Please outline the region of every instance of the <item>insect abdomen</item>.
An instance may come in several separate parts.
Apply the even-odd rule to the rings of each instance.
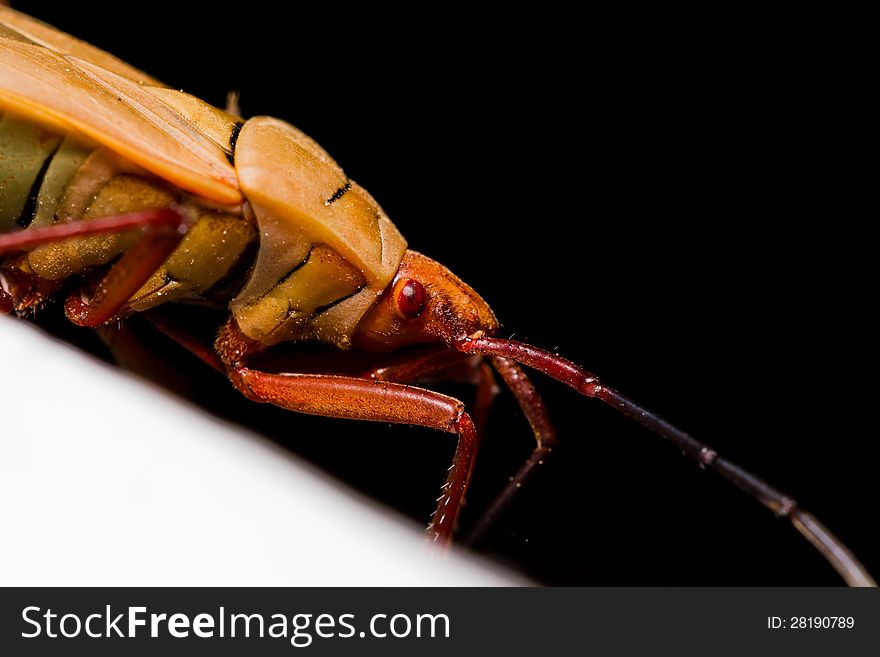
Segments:
[[[255,229],[236,212],[217,210],[102,148],[90,148],[69,137],[52,133],[37,125],[7,112],[0,119],[0,231],[49,225],[58,221],[83,221],[109,215],[181,205],[197,219],[178,248],[130,300],[130,308],[139,311],[173,300],[197,299],[226,276],[256,237]],[[30,286],[45,290],[54,286],[45,281],[57,281],[109,263],[137,239],[137,233],[107,234],[41,246],[5,265],[6,274],[20,282],[35,277]],[[34,305],[42,300],[41,295],[20,294]]]

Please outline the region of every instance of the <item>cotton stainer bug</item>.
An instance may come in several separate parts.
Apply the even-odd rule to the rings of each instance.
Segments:
[[[333,195],[337,190],[342,189],[344,185],[339,186],[327,194],[325,199],[324,197],[322,202],[326,202],[332,199]],[[331,205],[336,205],[336,201],[332,201]],[[268,252],[264,249],[262,253],[266,253]],[[495,345],[495,347],[499,347],[501,345]],[[510,345],[505,345],[506,347]]]

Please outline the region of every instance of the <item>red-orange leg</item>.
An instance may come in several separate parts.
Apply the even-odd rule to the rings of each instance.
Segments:
[[[448,477],[427,530],[429,535],[435,542],[447,544],[451,541],[457,519],[472,471],[477,448],[477,433],[472,419],[465,411],[463,403],[453,398],[422,388],[352,377],[305,374],[270,374],[241,367],[229,372],[231,380],[242,393],[255,400],[270,403],[292,411],[329,417],[418,425],[458,435],[458,442]]]
[[[378,367],[363,374],[365,378],[389,382],[408,383],[419,381],[424,383],[437,382],[455,382],[475,386],[476,394],[470,413],[479,437],[483,434],[492,404],[499,391],[492,370],[482,358],[465,356],[457,352],[443,350],[433,352],[387,366]]]
[[[90,299],[86,301],[81,294],[70,294],[65,303],[65,313],[70,321],[80,326],[95,328],[113,319],[131,298],[178,246],[189,228],[185,213],[175,208],[153,211],[162,221],[145,228],[143,237],[125,252],[98,283]]]
[[[7,314],[11,313],[14,307],[13,297],[0,287],[0,314]]]
[[[419,425],[457,434],[459,439],[451,467],[427,531],[431,540],[447,545],[451,540],[472,472],[481,434],[492,402],[498,390],[490,367],[481,359],[446,350],[432,352],[366,371],[357,377],[310,374],[273,374],[249,369],[243,365],[249,357],[261,349],[260,345],[247,339],[231,320],[221,331],[216,346],[222,360],[181,327],[158,314],[146,312],[146,317],[163,333],[213,368],[223,370],[223,362],[230,379],[241,393],[257,402],[270,403],[292,411],[322,416]],[[471,414],[465,413],[463,402],[426,389],[400,384],[424,378],[473,384],[478,389]]]
[[[515,474],[510,479],[506,487],[479,519],[467,540],[468,544],[473,545],[479,542],[493,523],[510,505],[524,485],[528,481],[539,466],[543,465],[546,459],[558,443],[556,431],[541,397],[536,390],[526,374],[517,363],[501,357],[492,357],[492,363],[513,395],[530,425],[536,441],[536,446],[532,453]]]
[[[478,433],[478,437],[482,437],[488,420],[488,415],[495,398],[499,392],[491,367],[485,362],[481,360],[470,366],[470,370],[463,382],[476,386],[476,393],[473,405],[471,409],[471,414]]]
[[[547,457],[558,442],[556,432],[543,401],[526,374],[517,363],[501,357],[492,357],[492,363],[513,395],[530,425],[536,441],[536,448],[489,508],[481,516],[467,540],[468,545],[478,542],[496,519],[507,509],[526,482]],[[477,389],[476,399],[471,412],[479,436],[482,435],[491,405],[498,392],[491,369],[485,361],[476,357],[461,358],[461,354],[444,350],[435,352],[390,366],[378,368],[364,375],[369,377],[385,381],[405,382],[416,380],[456,381],[475,385]]]
[[[207,365],[221,373],[226,374],[226,369],[217,353],[174,322],[155,312],[147,311],[141,315],[151,322],[156,329],[174,342],[178,344],[198,358]]]
[[[28,250],[40,245],[76,237],[117,232],[136,228],[143,231],[143,237],[118,260],[98,283],[90,300],[86,302],[81,295],[72,295],[66,300],[65,311],[70,320],[79,325],[94,328],[112,319],[123,307],[129,298],[136,292],[178,245],[188,229],[188,221],[184,212],[176,207],[171,207],[61,224],[38,228],[28,228],[17,232],[0,235],[0,253]]]

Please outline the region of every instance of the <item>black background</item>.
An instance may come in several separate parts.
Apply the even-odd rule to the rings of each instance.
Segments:
[[[780,42],[772,28],[724,34],[709,22],[696,32],[680,27],[677,16],[597,16],[589,22],[547,9],[481,15],[437,5],[385,15],[328,4],[320,10],[258,2],[182,16],[173,3],[113,4],[19,2],[15,6],[115,54],[174,86],[222,106],[227,89],[238,89],[244,115],[270,114],[292,122],[320,142],[380,202],[413,247],[446,264],[484,295],[504,325],[501,332],[562,353],[793,496],[841,536],[875,574],[880,572],[874,485],[878,451],[875,424],[864,420],[870,386],[853,380],[851,373],[869,369],[869,264],[863,217],[848,200],[857,187],[841,149],[855,134],[819,41]],[[837,584],[841,580],[789,525],[615,412],[536,376],[565,444],[494,530],[483,551],[540,582],[556,584]],[[426,520],[451,455],[451,441],[431,431],[298,417],[239,402],[219,384],[226,408],[240,404],[244,423],[267,431],[295,450],[412,517]],[[508,395],[502,395],[493,413],[461,528],[465,530],[531,450],[529,430]]]

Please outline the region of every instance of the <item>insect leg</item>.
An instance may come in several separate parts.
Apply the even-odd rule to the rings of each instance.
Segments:
[[[458,434],[459,440],[447,480],[427,531],[433,541],[443,543],[450,543],[472,470],[479,440],[492,402],[498,390],[491,370],[483,360],[444,350],[432,352],[366,371],[358,377],[349,377],[314,374],[271,374],[243,367],[247,358],[260,350],[258,345],[247,340],[231,320],[220,332],[216,347],[228,369],[229,378],[240,392],[255,401],[272,403],[288,410],[324,416],[414,424]],[[157,313],[145,313],[146,317],[164,334],[212,367],[223,370],[217,355],[184,329]],[[471,414],[464,413],[464,404],[455,399],[423,388],[400,385],[401,382],[421,379],[430,374],[432,380],[456,381],[476,385],[477,393]]]
[[[479,519],[466,541],[470,546],[478,543],[496,518],[508,507],[526,482],[552,451],[558,443],[556,431],[542,399],[521,367],[511,360],[497,356],[492,358],[492,363],[513,395],[531,427],[537,444],[533,452],[509,481],[501,493]]]
[[[173,207],[102,217],[93,220],[54,224],[50,226],[24,229],[17,232],[0,235],[0,253],[26,251],[37,246],[70,238],[140,229],[144,233],[142,238],[121,257],[99,283],[91,300],[87,303],[79,296],[69,296],[65,305],[66,314],[71,321],[81,326],[96,327],[111,319],[177,246],[188,228],[189,222],[182,210]]]
[[[501,357],[492,357],[492,363],[512,393],[531,427],[537,444],[533,452],[508,483],[502,492],[481,516],[465,542],[470,545],[478,543],[497,517],[509,506],[528,479],[544,461],[558,443],[556,431],[542,399],[526,374],[517,363]],[[440,380],[453,380],[477,385],[477,398],[471,413],[480,436],[481,435],[489,408],[498,390],[488,364],[484,361],[471,359],[463,361],[456,361],[431,379]],[[432,371],[435,363],[448,352],[444,351],[400,364],[374,370],[369,376],[383,380],[402,382],[423,378],[423,373]]]
[[[217,353],[179,325],[159,313],[148,311],[141,314],[161,333],[191,353],[209,366],[221,373],[226,374],[226,369]]]
[[[95,291],[89,300],[85,301],[80,294],[70,294],[65,303],[65,313],[70,321],[80,326],[95,328],[112,319],[177,247],[187,232],[189,223],[184,212],[176,208],[152,211],[154,216],[160,216],[164,221],[144,227],[144,234],[141,239],[126,251],[97,284]]]
[[[4,290],[0,287],[0,314],[7,314],[11,313],[14,308],[14,303],[12,297]]]
[[[366,372],[362,376],[375,380],[400,383],[409,383],[419,381],[424,383],[437,382],[454,382],[476,386],[476,395],[470,414],[474,422],[478,435],[482,435],[487,421],[490,408],[499,391],[492,370],[482,358],[467,356],[444,349],[408,359],[389,365],[375,368]]]
[[[461,354],[444,350],[389,366],[377,368],[364,374],[366,378],[403,383],[417,381],[427,383],[448,381],[476,386],[476,393],[470,414],[474,422],[478,439],[482,439],[488,419],[488,415],[495,398],[500,391],[491,368],[484,359],[476,357],[467,357],[461,361]],[[506,502],[499,506],[497,502],[492,507],[494,513],[484,513],[481,517],[476,531],[480,531],[481,526],[486,529]],[[473,531],[466,542],[472,544]]]
[[[474,424],[461,401],[426,389],[387,382],[371,381],[362,378],[311,374],[270,374],[242,367],[228,372],[233,383],[244,395],[258,401],[270,403],[292,411],[329,417],[418,425],[458,435],[458,442],[451,467],[427,531],[433,542],[446,544],[450,542],[472,470],[477,448],[477,436]]]
[[[445,349],[438,349],[417,355],[412,355],[387,365],[378,366],[363,373],[362,377],[382,381],[405,383],[427,378],[435,373],[446,372],[462,363],[467,363],[467,367],[454,377],[457,381],[467,383],[472,380],[470,374],[473,370],[473,363],[482,360],[478,357],[474,357]],[[439,376],[435,377],[441,380],[450,380],[447,376]]]
[[[482,436],[488,419],[488,415],[495,398],[500,391],[497,385],[491,368],[483,359],[476,362],[462,363],[461,371],[444,372],[444,380],[456,381],[476,386],[476,394],[470,413],[476,428],[478,437]]]
[[[182,213],[174,208],[142,211],[118,215],[102,217],[87,221],[78,221],[66,223],[58,223],[48,226],[23,229],[15,232],[0,234],[0,253],[26,251],[41,245],[75,237],[79,237],[123,231],[137,228],[147,230],[152,227],[171,226],[180,226]]]

